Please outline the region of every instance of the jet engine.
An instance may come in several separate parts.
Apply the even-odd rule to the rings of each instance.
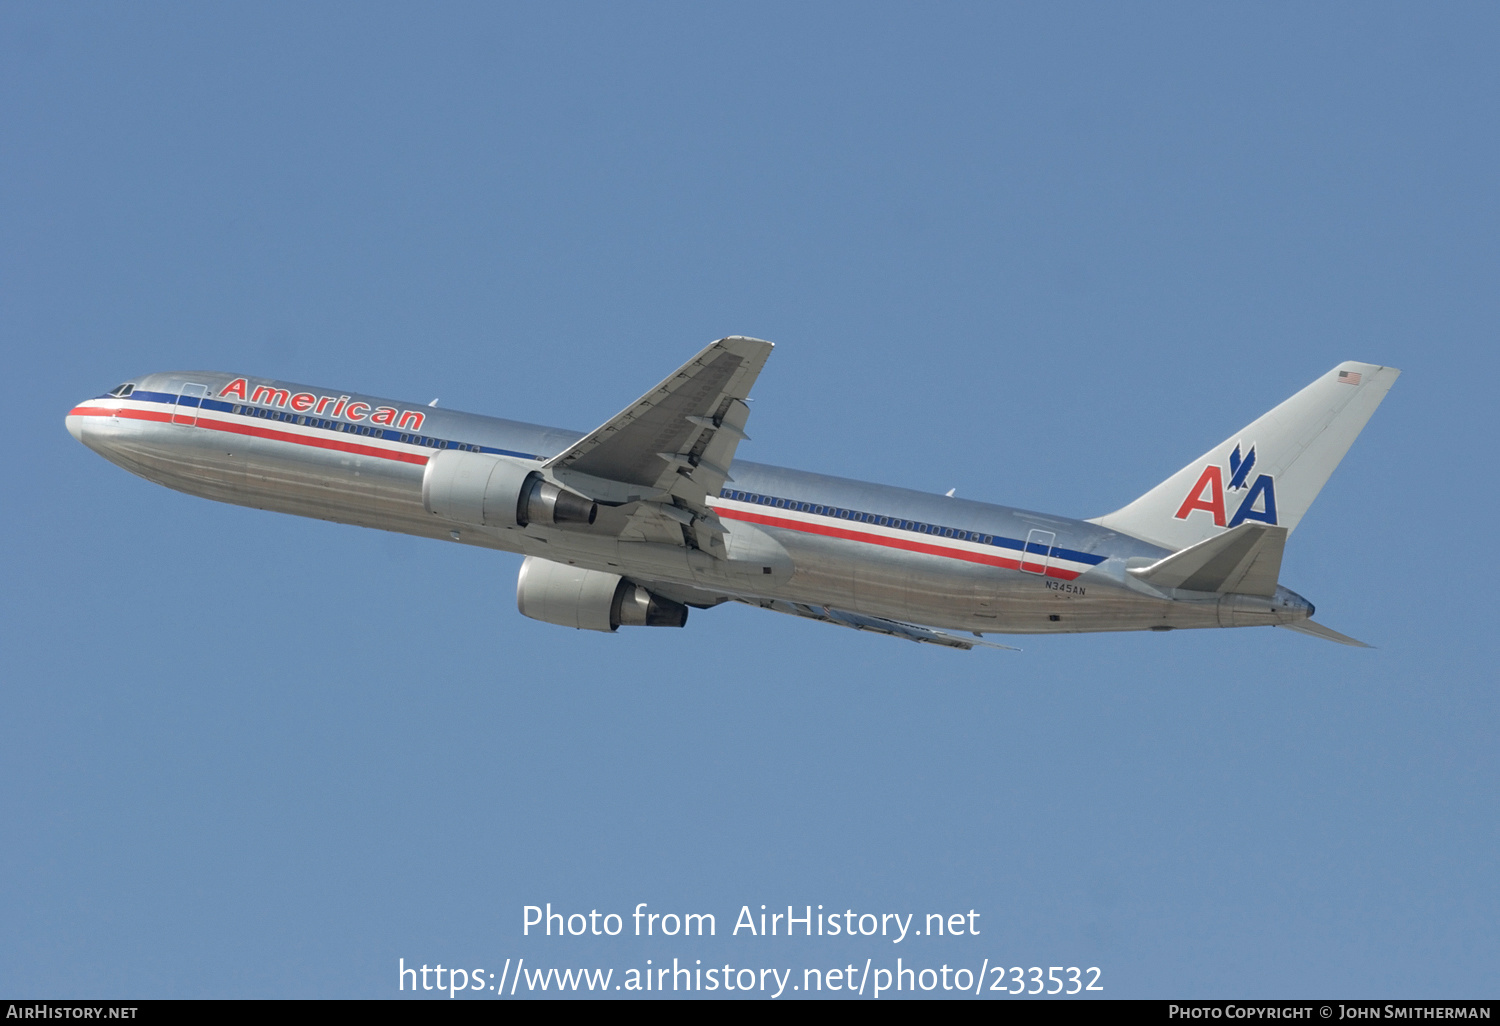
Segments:
[[[658,596],[619,575],[572,566],[530,556],[522,564],[517,583],[517,606],[522,615],[546,622],[575,628],[611,632],[622,626],[685,626],[688,611],[686,606]]]
[[[595,501],[545,480],[530,464],[506,457],[456,450],[445,450],[430,457],[423,476],[423,504],[428,513],[456,523],[498,527],[526,526],[533,523],[545,526],[584,526],[594,523],[598,508]]]

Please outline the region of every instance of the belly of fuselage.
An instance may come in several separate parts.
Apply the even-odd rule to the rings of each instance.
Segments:
[[[946,556],[895,550],[876,544],[811,536],[795,531],[771,529],[770,533],[786,548],[795,568],[781,598],[948,629],[986,633],[1060,633],[1220,626],[1213,604],[1184,604],[1143,594],[1109,581],[1102,570],[1069,579],[969,562]]]

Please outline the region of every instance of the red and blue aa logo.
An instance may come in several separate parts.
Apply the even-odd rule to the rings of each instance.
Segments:
[[[1278,524],[1274,480],[1270,474],[1259,474],[1247,485],[1256,460],[1255,446],[1251,446],[1247,454],[1242,456],[1241,445],[1237,444],[1229,457],[1228,482],[1224,481],[1224,468],[1211,464],[1205,468],[1175,514],[1175,519],[1186,520],[1195,511],[1206,511],[1210,513],[1216,526],[1232,528],[1246,521],[1254,521],[1274,525]],[[1231,519],[1226,519],[1226,490],[1230,492],[1246,491]]]

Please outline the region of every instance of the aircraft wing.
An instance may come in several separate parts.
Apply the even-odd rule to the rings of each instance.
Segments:
[[[557,479],[597,499],[618,504],[627,518],[619,536],[624,540],[665,541],[698,548],[724,559],[724,528],[706,502],[730,480],[728,470],[749,415],[748,395],[773,347],[771,342],[736,336],[712,343],[644,396],[544,465]]]
[[[976,646],[1016,651],[1014,647],[984,640],[976,636],[969,637],[951,634],[922,626],[820,606],[777,600],[741,599],[736,600],[763,608],[859,630],[880,633],[916,642],[932,644],[969,651]]]

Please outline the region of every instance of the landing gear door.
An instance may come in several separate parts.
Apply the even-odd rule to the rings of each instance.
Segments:
[[[173,410],[172,423],[189,426],[196,425],[202,402],[208,395],[208,387],[202,384],[192,383],[184,383]]]
[[[1020,570],[1036,574],[1045,574],[1056,536],[1054,532],[1033,528],[1028,534],[1020,562]]]

